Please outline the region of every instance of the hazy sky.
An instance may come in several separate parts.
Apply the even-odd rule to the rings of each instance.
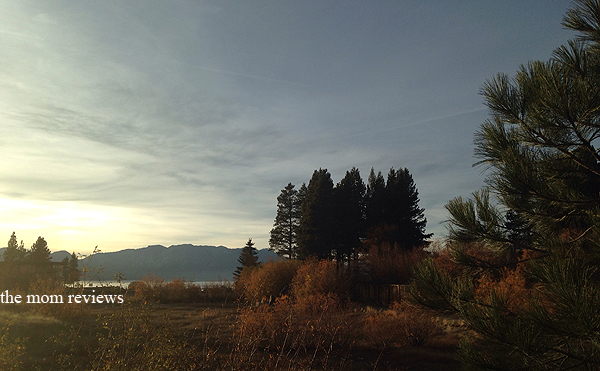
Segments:
[[[444,236],[445,202],[457,196],[467,196],[483,185],[482,169],[473,167],[473,133],[488,116],[478,89],[498,72],[513,74],[521,64],[535,59],[548,60],[554,49],[575,35],[559,25],[570,1],[401,1],[80,1],[7,1],[1,1],[0,27],[0,246],[5,246],[13,230],[28,248],[40,234],[45,237],[51,249],[89,253],[97,244],[102,251],[184,243],[241,247],[251,236],[259,249],[266,247],[276,211],[276,197],[288,182],[298,185],[308,181],[316,168],[328,168],[336,184],[352,166],[358,167],[365,181],[372,167],[386,174],[390,168],[408,168],[415,180],[428,222],[427,232]]]

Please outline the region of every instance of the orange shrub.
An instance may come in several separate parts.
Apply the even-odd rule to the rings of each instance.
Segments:
[[[336,263],[331,261],[325,260],[309,259],[300,266],[292,282],[292,292],[295,298],[298,302],[309,300],[311,297],[323,295],[334,294],[341,298],[346,297],[350,287],[348,279],[345,276],[343,269],[338,269]]]
[[[164,293],[161,293],[161,299],[165,299],[169,302],[189,302],[191,299],[191,295],[190,284],[184,279],[175,278],[170,282],[165,284],[163,288]]]
[[[443,249],[436,251],[432,253],[432,257],[434,264],[436,268],[443,272],[448,273],[451,277],[456,277],[463,271],[464,267],[459,266],[454,260],[452,256],[452,251],[449,247],[444,247]]]
[[[363,341],[368,345],[377,348],[393,345],[418,347],[424,344],[442,332],[441,329],[430,313],[420,308],[411,305],[395,303],[390,310],[370,315],[363,319],[362,333]]]
[[[490,299],[490,294],[493,292],[500,297],[505,299],[509,310],[514,311],[522,308],[531,296],[531,290],[528,285],[526,273],[525,272],[527,263],[520,263],[514,268],[508,267],[503,269],[497,274],[485,274],[478,279],[475,294],[476,298],[485,302]],[[530,255],[526,251],[523,256],[526,258]]]
[[[198,297],[199,301],[206,302],[221,302],[223,303],[236,298],[233,287],[226,281],[224,282],[214,282],[207,285],[201,287],[195,286],[190,287],[190,290],[192,290],[192,294]]]
[[[149,274],[143,278],[139,281],[134,281],[128,287],[134,291],[134,300],[139,302],[150,301],[159,301],[161,288],[164,287],[164,279],[157,276],[153,274]]]
[[[258,347],[263,350],[283,353],[292,351],[323,350],[338,348],[347,345],[355,339],[356,326],[351,326],[355,313],[340,302],[336,295],[312,295],[312,305],[306,305],[307,302],[298,303],[289,296],[283,296],[277,299],[272,306],[264,305],[254,308],[243,309],[235,329],[235,337],[240,347],[247,351],[250,346]]]
[[[288,291],[295,275],[301,262],[297,260],[280,260],[276,261],[270,261],[257,268],[247,271],[246,269],[242,271],[242,275],[236,284],[236,288],[245,299],[251,302],[258,302],[266,300],[272,302],[279,296],[283,295]]]

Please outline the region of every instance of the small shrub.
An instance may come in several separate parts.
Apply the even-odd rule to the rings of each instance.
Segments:
[[[502,298],[506,302],[507,310],[516,311],[523,307],[531,295],[531,291],[527,286],[527,281],[523,266],[519,265],[516,269],[505,268],[500,271],[497,277],[491,274],[484,274],[478,279],[475,294],[476,299],[486,303],[489,300],[492,293]]]
[[[279,260],[277,261],[270,261],[254,269],[242,271],[242,275],[236,284],[236,288],[246,300],[254,303],[268,301],[272,303],[277,297],[286,294],[290,287],[293,279],[301,263],[299,260]]]
[[[362,331],[364,340],[367,345],[377,348],[385,347],[392,344],[402,346],[418,347],[429,341],[435,336],[441,333],[441,329],[430,313],[412,305],[395,303],[390,310],[369,315],[364,320]]]
[[[330,294],[334,294],[339,298],[346,298],[350,288],[349,283],[344,274],[343,269],[338,269],[336,263],[331,261],[325,260],[309,259],[302,264],[298,269],[295,276],[292,281],[292,292],[297,302],[301,302],[306,301],[308,305],[313,298],[326,297]]]
[[[133,300],[137,302],[155,302],[160,300],[160,293],[165,284],[164,283],[164,279],[152,274],[146,276],[139,281],[134,281],[129,285],[129,289],[134,291]]]
[[[189,287],[189,283],[185,279],[175,278],[170,282],[165,284],[162,288],[160,297],[161,301],[170,302],[190,302],[191,300]]]
[[[272,352],[301,352],[339,349],[351,343],[355,339],[354,327],[350,325],[355,315],[353,311],[345,307],[334,294],[327,295],[316,295],[312,297],[312,305],[307,305],[305,301],[297,303],[289,295],[278,298],[272,306],[263,305],[257,308],[247,308],[243,310],[235,330],[235,336],[241,344],[245,344],[245,349],[251,346],[259,347],[260,350]]]
[[[139,303],[152,303],[156,302],[165,303],[181,303],[204,302],[225,302],[234,296],[233,288],[225,282],[216,282],[202,287],[191,283],[182,278],[174,278],[172,282],[165,283],[164,279],[150,275],[139,281],[132,282],[129,287],[129,291],[133,291],[133,301]]]

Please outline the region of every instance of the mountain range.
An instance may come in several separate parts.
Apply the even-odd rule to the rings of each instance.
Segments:
[[[166,247],[161,245],[152,245],[137,249],[129,249],[113,252],[101,252],[79,261],[79,268],[89,272],[87,279],[102,280],[111,281],[119,272],[125,280],[139,280],[151,274],[169,281],[175,278],[184,278],[188,281],[213,281],[232,280],[234,271],[240,265],[237,261],[240,255],[241,248],[232,249],[222,246],[211,246],[183,244]],[[277,255],[273,252],[266,249],[258,250],[259,261],[264,262],[277,259]],[[63,260],[65,256],[70,256],[70,252],[64,251],[51,252],[51,260],[59,262]],[[6,248],[0,248],[0,258],[3,254]]]

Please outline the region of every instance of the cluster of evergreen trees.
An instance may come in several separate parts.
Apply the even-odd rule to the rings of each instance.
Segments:
[[[367,185],[362,179],[358,169],[352,168],[339,183],[335,186],[327,169],[315,170],[307,187],[304,183],[297,191],[291,182],[281,192],[278,198],[277,214],[270,235],[269,245],[271,250],[291,259],[315,256],[322,259],[350,260],[355,257],[364,240],[368,238],[379,243],[385,243],[397,248],[410,249],[423,246],[431,235],[425,233],[426,220],[423,214],[424,210],[418,206],[418,192],[411,175],[406,168],[398,170],[390,169],[386,182],[382,174],[371,169]]]
[[[8,242],[8,246],[3,255],[4,261],[9,264],[16,263],[14,264],[25,263],[39,265],[43,265],[50,260],[50,251],[47,242],[40,236],[28,251],[24,246],[23,240],[20,244],[18,244],[15,232],[13,232]]]
[[[22,240],[19,244],[15,232],[13,232],[9,239],[7,248],[3,255],[5,271],[9,271],[17,275],[26,275],[31,277],[13,277],[12,281],[23,283],[35,278],[31,276],[45,275],[51,273],[50,252],[47,241],[41,236],[35,242],[30,249],[26,249]],[[80,276],[80,271],[78,268],[78,260],[77,255],[73,252],[70,257],[65,257],[62,262],[63,264],[62,278],[65,283],[72,283],[79,280]]]

